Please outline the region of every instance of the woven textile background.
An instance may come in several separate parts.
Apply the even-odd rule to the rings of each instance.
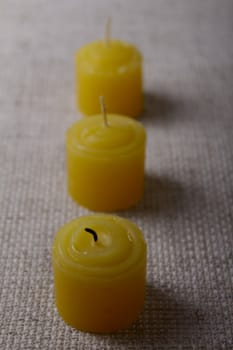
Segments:
[[[157,349],[233,350],[233,130],[233,5],[232,0],[132,0],[124,1],[56,0],[0,0],[0,258],[0,350],[44,350]],[[53,301],[53,282],[50,251],[55,232],[64,223],[88,211],[76,205],[69,197],[66,190],[66,171],[64,147],[65,130],[79,117],[75,108],[73,55],[79,46],[103,36],[105,19],[109,14],[113,18],[113,36],[133,43],[139,47],[144,57],[145,111],[140,120],[146,127],[148,137],[146,167],[145,196],[138,206],[120,214],[134,221],[143,230],[148,246],[148,283],[144,314],[131,328],[112,335],[93,335],[79,332],[65,325],[56,312]]]

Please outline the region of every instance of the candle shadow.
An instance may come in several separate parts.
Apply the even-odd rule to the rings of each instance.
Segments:
[[[185,303],[182,297],[178,298],[174,295],[175,293],[171,291],[166,292],[157,288],[148,283],[147,288],[144,312],[139,319],[131,329],[131,332],[138,334],[138,341],[144,342],[147,338],[157,343],[169,345],[169,341],[172,344],[190,344],[195,333],[199,333],[202,324],[204,320],[204,314],[200,309],[195,308],[193,304]]]
[[[177,113],[184,107],[184,101],[178,99],[173,96],[163,93],[144,92],[144,109],[139,117],[139,121],[144,122],[150,122],[154,121],[158,124],[165,124],[170,123],[176,119],[177,117],[181,115]]]
[[[167,177],[158,176],[154,174],[145,174],[145,186],[144,195],[141,201],[135,206],[131,208],[126,211],[121,213],[124,216],[129,216],[129,217],[143,214],[143,216],[147,218],[154,217],[154,215],[169,215],[176,214],[184,208],[184,203],[188,203],[186,202],[189,201],[190,195],[185,189],[183,185],[177,181],[174,180]]]
[[[165,292],[149,284],[147,286],[144,311],[136,322],[132,326],[127,329],[116,332],[118,333],[107,335],[95,335],[98,341],[106,341],[113,346],[117,346],[121,348],[153,349],[159,346],[173,346],[178,344],[187,346],[191,344],[195,338],[200,337],[201,329],[205,320],[204,312],[190,304],[184,303],[181,299],[179,300],[169,292]]]
[[[184,301],[184,296],[179,293],[174,293],[173,289],[166,291],[166,292],[153,286],[154,285],[147,283],[145,308],[140,320],[138,321],[139,325],[143,326],[143,332],[147,329],[146,325],[154,324],[154,329],[151,331],[160,339],[166,341],[167,338],[172,338],[176,337],[176,330],[180,330],[179,334],[186,333],[183,335],[188,335],[189,331],[194,332],[195,327],[200,325],[204,318],[204,313],[192,304]]]
[[[175,212],[178,210],[185,199],[186,193],[183,185],[179,182],[166,176],[157,176],[154,174],[146,174],[145,179],[145,193],[143,201],[145,209],[150,212],[151,211],[158,213],[156,214],[169,212],[167,213]]]

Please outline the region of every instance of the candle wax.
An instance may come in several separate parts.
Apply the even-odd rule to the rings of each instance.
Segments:
[[[99,113],[99,96],[102,95],[105,97],[108,112],[111,113],[133,116],[137,116],[142,110],[143,106],[142,83],[142,58],[140,53],[136,47],[124,42],[116,40],[110,40],[108,44],[103,41],[99,41],[91,43],[81,48],[77,53],[75,58],[76,78],[76,86],[77,104],[80,111],[85,115],[93,115]]]
[[[145,129],[140,123],[133,119],[128,117],[111,114],[107,116],[108,123],[108,127],[105,126],[102,114],[90,118],[84,118],[76,123],[67,131],[66,140],[68,190],[73,199],[80,204],[92,210],[101,211],[114,211],[128,208],[138,202],[141,198],[143,194],[144,182],[145,135]]]
[[[116,216],[96,214],[79,218],[67,224],[58,231],[55,237],[52,252],[55,292],[55,300],[57,308],[62,318],[70,325],[80,330],[91,332],[112,332],[128,326],[136,320],[143,307],[145,292],[146,266],[146,244],[140,230],[130,221]],[[97,236],[96,242],[93,235],[87,232],[87,228],[94,230]]]

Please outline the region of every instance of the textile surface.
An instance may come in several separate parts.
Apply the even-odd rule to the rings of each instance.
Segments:
[[[1,208],[0,223],[0,350],[63,349],[139,349],[183,349],[208,350],[233,349],[233,183],[233,115],[232,111],[233,91],[233,5],[231,0],[203,0],[89,1],[2,0],[0,6],[0,201]],[[143,52],[144,60],[145,111],[140,119],[147,131],[145,194],[140,204],[129,210],[118,214],[135,222],[142,230],[148,245],[147,290],[144,311],[138,321],[128,329],[109,335],[97,335],[79,332],[66,325],[58,315],[54,306],[51,261],[51,247],[54,236],[59,227],[74,218],[89,212],[74,203],[67,194],[64,137],[66,129],[80,117],[75,107],[74,78],[74,52],[86,43],[103,37],[105,21],[109,14],[112,18],[112,36],[135,44]]]

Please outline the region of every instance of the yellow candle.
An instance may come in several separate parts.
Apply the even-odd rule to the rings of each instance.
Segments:
[[[142,83],[142,57],[137,48],[123,41],[107,39],[109,40],[93,42],[81,48],[77,53],[75,59],[77,105],[83,115],[93,115],[98,113],[99,109],[98,99],[100,95],[104,95],[107,102],[107,108],[109,112],[119,114],[131,116],[137,116],[142,110],[143,106]]]
[[[111,114],[107,116],[107,126],[102,115],[97,115],[90,118],[84,118],[76,123],[68,129],[66,137],[67,171],[68,190],[72,198],[81,205],[95,211],[112,211],[125,209],[133,205],[139,201],[143,194],[144,183],[145,129],[140,123],[133,119],[123,116]]]
[[[67,224],[58,231],[55,238],[52,251],[52,260],[53,264],[56,306],[62,318],[70,325],[80,330],[90,332],[112,332],[128,326],[136,320],[144,304],[146,268],[146,245],[141,232],[136,225],[128,220],[116,216],[106,215],[99,215],[83,216]]]

